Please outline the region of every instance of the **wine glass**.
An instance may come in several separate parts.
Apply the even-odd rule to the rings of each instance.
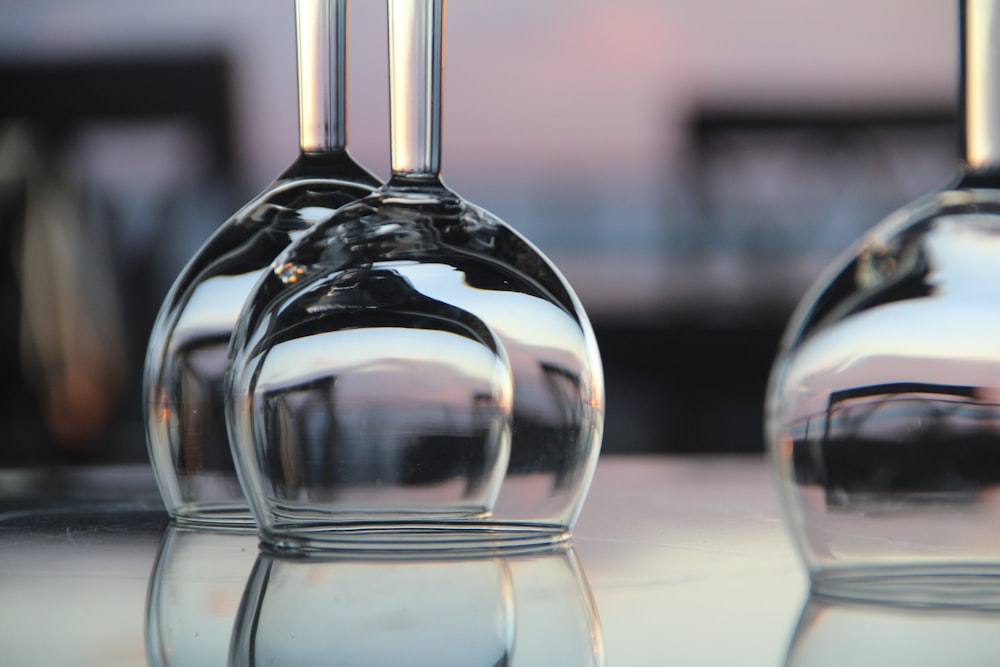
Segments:
[[[593,599],[572,549],[566,544],[524,550],[501,549],[457,556],[452,552],[361,552],[331,551],[303,559],[264,549],[258,556],[236,615],[228,664],[243,667],[274,664],[315,665],[388,665],[549,667],[553,665],[599,667],[605,663],[601,629]]]
[[[583,502],[598,457],[604,410],[602,370],[593,331],[580,303],[563,277],[536,248],[496,217],[447,189],[440,177],[441,81],[443,6],[442,0],[389,0],[392,177],[374,194],[344,207],[293,244],[253,288],[232,339],[227,409],[234,457],[264,540],[273,546],[298,549],[391,547],[451,549],[456,541],[515,544],[566,540]]]
[[[374,190],[380,182],[352,159],[346,148],[345,108],[346,0],[297,0],[295,5],[299,88],[300,154],[293,164],[274,182],[223,224],[186,265],[169,292],[156,319],[148,344],[144,380],[145,420],[149,453],[161,494],[171,516],[177,521],[203,525],[253,525],[232,461],[225,424],[223,391],[227,346],[239,312],[255,280],[291,241],[313,225],[328,218],[333,210]]]
[[[801,548],[815,591],[824,595],[900,602],[990,606],[1000,599],[1000,280],[1000,54],[1000,42],[991,38],[1000,27],[1000,1],[966,0],[961,5],[963,157],[957,182],[890,215],[838,260],[809,291],[791,320],[772,374],[768,402],[768,436],[789,524]]]

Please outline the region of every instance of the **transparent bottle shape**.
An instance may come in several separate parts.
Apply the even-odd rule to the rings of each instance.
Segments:
[[[808,293],[792,318],[772,374],[768,405],[768,436],[788,520],[811,574],[814,591],[825,595],[901,602],[987,606],[1000,599],[1000,281],[1000,44],[989,36],[1000,29],[1000,3],[990,0],[966,0],[962,6],[964,156],[956,184],[891,214],[836,262]]]
[[[223,224],[186,265],[166,297],[149,338],[144,379],[144,400],[148,450],[162,496],[171,516],[181,522],[206,525],[253,525],[234,467],[226,432],[223,387],[229,340],[240,310],[255,281],[289,243],[318,222],[328,219],[335,209],[373,191],[380,183],[348,155],[345,142],[345,59],[346,0],[296,0],[296,14],[300,126],[300,154],[297,160],[273,183]]]
[[[248,301],[231,344],[232,372],[227,385],[234,452],[265,541],[288,547],[358,546],[380,533],[411,548],[416,542],[447,548],[454,527],[469,529],[459,539],[521,543],[565,540],[579,512],[596,463],[603,421],[603,384],[597,347],[587,317],[567,282],[538,250],[495,216],[455,195],[440,179],[441,68],[443,4],[440,0],[389,0],[392,178],[381,190],[342,209],[298,240],[260,281]]]

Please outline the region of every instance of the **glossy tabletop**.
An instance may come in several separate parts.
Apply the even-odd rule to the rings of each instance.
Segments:
[[[809,597],[807,579],[782,525],[767,461],[760,456],[609,456],[602,458],[570,551],[475,560],[370,562],[357,558],[319,563],[259,556],[255,535],[196,533],[169,528],[149,470],[142,466],[0,472],[0,665],[99,666],[250,664],[444,664],[421,653],[445,646],[460,649],[446,664],[576,665],[605,664],[617,667],[675,665],[998,664],[1000,615],[844,604]],[[495,662],[499,650],[509,662]]]

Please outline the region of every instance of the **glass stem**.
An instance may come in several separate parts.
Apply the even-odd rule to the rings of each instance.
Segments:
[[[388,0],[390,87],[391,168],[394,179],[438,180],[440,172],[442,51],[444,0]]]
[[[1000,0],[961,0],[960,22],[961,42],[961,148],[963,161],[973,170],[983,170],[1000,168]]]
[[[295,0],[298,78],[300,150],[304,153],[321,152],[335,152],[344,150],[346,141],[346,26],[347,0]]]

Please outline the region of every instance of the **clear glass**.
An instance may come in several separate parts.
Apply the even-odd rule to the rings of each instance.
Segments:
[[[804,608],[786,657],[785,667],[884,667],[888,665],[905,665],[909,667],[993,666],[1000,654],[1000,609],[977,609],[877,604],[832,599],[815,596],[810,598]]]
[[[244,309],[231,345],[232,370],[227,387],[234,454],[264,540],[275,546],[299,549],[384,547],[394,540],[407,548],[452,548],[454,540],[515,544],[566,540],[584,499],[598,455],[603,421],[603,383],[598,350],[589,321],[567,282],[538,250],[495,216],[455,195],[440,179],[440,65],[444,4],[439,0],[389,0],[392,178],[380,191],[344,207],[300,238],[258,282]]]
[[[164,533],[149,584],[145,625],[147,663],[152,667],[188,667],[226,665],[234,622],[244,589],[258,553],[258,538],[253,528],[221,530],[169,525]]]
[[[178,521],[204,525],[253,525],[253,520],[242,493],[231,456],[225,421],[223,387],[229,339],[241,308],[255,281],[292,240],[317,223],[329,218],[333,210],[373,191],[380,183],[350,157],[346,149],[344,123],[345,0],[299,0],[296,4],[300,110],[300,156],[276,181],[223,224],[187,264],[165,298],[148,342],[144,381],[144,400],[148,450],[162,496],[171,516]]]
[[[549,667],[553,665],[596,667],[605,664],[600,624],[589,588],[572,550],[564,546],[524,551],[504,550],[465,557],[436,557],[407,552],[295,558],[262,552],[248,582],[235,625],[229,665],[240,667],[285,664],[307,667],[311,665],[393,665],[453,667]]]
[[[768,435],[790,527],[801,548],[816,591],[825,595],[876,600],[987,606],[1000,599],[1000,331],[1000,143],[990,144],[984,137],[999,136],[1000,114],[982,88],[997,88],[996,49],[985,28],[1000,25],[994,0],[969,0],[963,11],[965,142],[964,164],[956,184],[890,215],[843,256],[808,293],[792,318],[773,371],[769,392]]]

